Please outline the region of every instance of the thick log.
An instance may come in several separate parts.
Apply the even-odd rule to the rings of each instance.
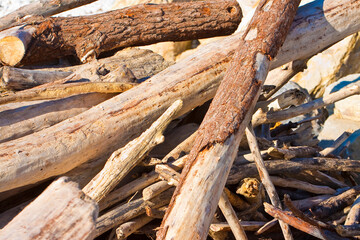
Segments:
[[[234,50],[239,44],[241,33],[240,33],[217,42],[207,45],[199,50],[196,54],[185,59],[172,66],[136,87],[97,106],[79,115],[40,132],[0,145],[0,191],[6,190],[36,182],[46,178],[64,173],[85,162],[105,154],[110,154],[137,136],[149,126],[172,103],[173,99],[181,98],[184,103],[183,110],[178,114],[180,115],[202,104],[213,97]],[[273,68],[284,64],[288,61],[306,57],[352,33],[360,30],[360,14],[358,14],[360,2],[347,0],[318,0],[299,9],[297,17],[283,47],[284,51],[272,63]],[[319,4],[323,4],[323,8],[313,8]],[[307,19],[314,20],[309,23]]]
[[[29,17],[34,16],[39,16],[46,17],[54,15],[74,8],[87,4],[97,1],[95,0],[59,0],[55,1],[51,0],[41,0],[36,2],[28,4],[19,8],[13,12],[10,13],[0,18],[0,30],[10,27],[15,24],[17,24],[28,20]]]
[[[97,204],[83,193],[76,184],[63,177],[54,182],[36,199],[30,204],[6,226],[0,232],[0,239],[70,239],[93,239],[94,236],[95,224],[98,214],[98,208]]]
[[[299,4],[299,0],[278,2],[264,0],[260,2],[252,20],[243,36],[226,73],[198,131],[198,134],[188,158],[188,163],[182,173],[182,178],[175,192],[157,235],[157,239],[205,239],[208,233],[212,218],[222,193],[229,172],[245,129],[249,123],[254,108],[260,93],[261,88],[269,70],[270,60],[275,57],[284,41],[292,22]],[[286,239],[291,239],[291,233],[286,233]]]
[[[175,3],[154,5],[152,4],[143,4],[130,7],[101,14],[80,17],[54,18],[50,18],[33,23],[29,23],[30,28],[35,29],[34,38],[21,64],[28,64],[47,60],[49,56],[57,58],[68,55],[76,55],[81,62],[86,62],[104,52],[119,48],[144,45],[165,41],[175,41],[190,40],[211,37],[228,35],[234,32],[240,22],[242,16],[240,8],[236,1],[232,0],[214,1],[183,3]],[[13,66],[20,62],[10,59],[0,58],[1,61],[5,64]],[[16,48],[12,50],[16,53]],[[0,44],[3,42],[0,38]]]

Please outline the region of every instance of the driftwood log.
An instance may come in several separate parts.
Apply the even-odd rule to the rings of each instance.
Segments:
[[[31,22],[17,30],[16,34],[10,34],[0,39],[0,59],[5,65],[28,64],[45,61],[50,56],[57,58],[69,55],[76,55],[81,62],[86,62],[91,59],[96,58],[100,53],[123,47],[145,45],[165,41],[178,41],[228,35],[235,31],[242,17],[241,9],[235,0],[224,0],[222,1],[205,1],[185,3],[175,3],[154,5],[150,4],[142,4],[101,14],[81,17],[53,18]],[[31,41],[23,41],[18,37],[26,34],[32,36],[31,45],[27,46]],[[12,60],[12,56],[17,57]]]
[[[140,85],[105,102],[77,116],[39,132],[0,145],[0,191],[4,191],[21,186],[37,182],[46,178],[64,173],[85,162],[111,153],[136,137],[149,126],[172,103],[173,99],[183,99],[184,105],[180,115],[202,104],[213,97],[234,50],[239,44],[240,33],[203,47],[196,53],[161,72]],[[357,11],[360,7],[360,1],[318,0],[299,9],[298,14],[294,21],[293,26],[278,56],[271,64],[271,68],[277,67],[289,61],[310,56],[325,47],[355,32],[360,30],[360,15]],[[323,8],[314,8],[323,3]],[[310,24],[307,19],[312,19]]]
[[[199,129],[198,134],[188,158],[188,163],[182,173],[182,178],[175,192],[157,235],[157,239],[205,239],[208,233],[211,222],[224,187],[229,172],[245,129],[250,121],[253,109],[260,94],[261,88],[269,70],[270,60],[275,57],[285,39],[294,17],[300,1],[289,1],[277,2],[264,0],[260,2],[252,20],[243,36],[217,92]],[[286,239],[291,239],[291,234],[287,227],[284,233]]]
[[[34,201],[30,204],[8,224],[0,231],[0,239],[62,239],[93,239],[94,235],[95,225],[98,214],[98,208],[97,204],[83,193],[74,182],[68,181],[70,180],[64,177],[54,182]]]

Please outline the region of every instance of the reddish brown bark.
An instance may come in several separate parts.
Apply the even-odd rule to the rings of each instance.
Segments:
[[[199,227],[189,226],[187,233],[189,238],[202,239],[206,234],[206,229],[212,217],[221,194],[222,188],[212,187],[216,185],[223,187],[235,154],[233,154],[239,143],[244,130],[250,120],[249,113],[251,113],[258,98],[261,87],[268,71],[268,62],[276,56],[277,52],[283,43],[294,17],[300,1],[296,0],[281,1],[263,0],[259,4],[251,23],[243,36],[222,82],[208,111],[201,125],[193,147],[190,153],[186,167],[183,171],[181,181],[173,197],[163,221],[161,229],[158,233],[158,239],[170,239],[179,233],[178,229],[185,226],[180,223],[186,221],[182,215],[176,217],[176,213],[180,210],[177,205],[186,198],[186,202],[199,212],[204,211],[203,215],[199,214],[199,218],[205,221]],[[191,189],[191,192],[199,192],[199,199],[195,200],[185,196],[191,193],[185,192],[186,184],[191,184],[194,178],[202,178],[213,182],[206,185],[209,189]],[[212,191],[214,195],[210,194],[212,199],[206,199],[205,195],[203,201],[210,200],[199,205],[190,205],[190,202],[199,202],[201,191]],[[200,168],[204,161],[212,161],[208,166],[216,166],[201,173],[196,169]],[[216,177],[212,178],[201,175],[211,173]],[[216,162],[224,161],[217,166]],[[225,172],[222,176],[219,172]],[[167,231],[172,227],[172,231]],[[229,160],[225,159],[224,154]]]
[[[92,16],[59,18],[49,18],[40,22],[30,23],[28,27],[35,27],[36,29],[33,40],[22,62],[23,64],[27,64],[44,60],[50,56],[55,57],[59,57],[67,55],[77,55],[80,60],[92,52],[96,55],[102,52],[124,47],[144,45],[165,41],[180,41],[226,35],[233,33],[236,29],[242,17],[241,9],[235,0],[212,1],[205,1],[185,3],[177,3],[153,5],[151,4],[144,4]]]

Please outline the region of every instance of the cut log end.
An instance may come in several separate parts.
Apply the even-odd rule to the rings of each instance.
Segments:
[[[21,61],[25,54],[26,48],[23,41],[17,37],[13,36],[7,36],[0,40],[0,58],[1,62],[5,64],[5,65],[14,66]]]

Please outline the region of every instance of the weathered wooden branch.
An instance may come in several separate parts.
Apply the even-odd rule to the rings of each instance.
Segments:
[[[282,187],[287,187],[299,189],[318,194],[335,194],[335,190],[327,186],[323,186],[315,185],[302,181],[294,179],[286,178],[286,179],[274,176],[270,177],[274,185]]]
[[[48,87],[30,89],[18,92],[4,96],[0,98],[0,104],[23,101],[52,99],[68,97],[74,95],[85,93],[97,92],[100,93],[121,93],[135,86],[133,85],[135,84],[114,82],[109,83],[105,82],[79,82],[77,83],[73,83],[59,84]]]
[[[134,168],[153,147],[164,141],[164,137],[162,134],[172,119],[182,107],[182,100],[177,100],[172,104],[168,110],[164,112],[158,120],[153,123],[149,129],[148,129],[137,138],[130,142],[124,147],[114,152],[109,159],[102,170],[83,188],[84,192],[93,199],[98,202],[108,193],[127,175],[130,170]]]
[[[157,42],[190,40],[210,37],[228,35],[235,31],[242,17],[241,10],[236,1],[228,0],[220,1],[205,1],[185,3],[174,3],[154,5],[150,4],[142,4],[97,15],[77,17],[55,18],[48,18],[41,21],[30,23],[24,29],[30,28],[35,30],[32,41],[21,63],[26,64],[44,61],[51,57],[57,58],[68,55],[76,55],[82,63],[88,61],[103,52],[126,47],[152,44]],[[18,58],[13,60],[9,55],[6,60],[0,53],[0,59],[4,64],[13,66],[19,63]],[[13,47],[11,42],[6,42],[7,47],[19,55],[24,54],[24,49],[17,49]],[[0,44],[5,44],[0,38]]]
[[[240,221],[240,223],[242,227],[245,231],[255,231],[265,224],[265,222],[247,221]],[[212,223],[210,226],[210,230],[217,232],[222,231],[229,231],[231,230],[229,224],[227,223]]]
[[[269,215],[273,216],[273,217],[288,223],[290,225],[302,231],[307,233],[320,239],[326,240],[327,238],[328,237],[324,236],[324,232],[319,228],[308,223],[296,217],[290,213],[277,208],[267,203],[264,203],[265,210]]]
[[[30,204],[6,226],[0,232],[0,239],[4,240],[13,239],[83,239],[93,239],[96,219],[98,215],[98,207],[96,203],[85,195],[74,183],[63,177],[54,182],[36,199]],[[50,226],[49,223],[57,223]]]
[[[245,128],[248,124],[254,107],[259,96],[261,87],[268,73],[270,59],[274,58],[285,39],[287,32],[291,25],[300,1],[281,2],[261,1],[249,26],[242,38],[223,80],[198,131],[197,137],[189,156],[188,164],[182,173],[182,179],[173,197],[162,223],[161,228],[157,234],[157,239],[205,239],[207,235],[216,206],[220,198],[230,169],[235,156]]]
[[[271,180],[270,176],[266,168],[263,160],[261,156],[259,148],[257,143],[255,134],[252,128],[252,126],[248,126],[245,130],[246,135],[250,149],[253,155],[256,166],[259,173],[260,178],[265,188],[272,203],[272,204],[281,209],[282,209],[281,202],[274,185]],[[281,221],[279,221],[283,234],[285,239],[293,239],[292,234],[288,225]]]
[[[140,85],[93,108],[79,115],[40,132],[9,142],[0,145],[0,191],[6,190],[36,182],[46,178],[64,173],[85,162],[112,152],[121,147],[145,130],[166,108],[170,106],[173,100],[181,98],[184,102],[183,110],[178,114],[180,115],[202,104],[213,97],[217,87],[232,56],[233,51],[239,43],[242,32],[202,47],[193,55],[168,68]],[[292,28],[278,56],[272,63],[271,67],[274,68],[293,60],[310,56],[327,46],[355,32],[360,30],[360,15],[358,11],[360,2],[347,0],[316,0],[315,2],[300,8]],[[320,4],[321,8],[314,8]],[[307,19],[312,19],[310,24]],[[19,149],[23,152],[18,154]]]
[[[279,148],[271,147],[267,150],[267,154],[273,158],[280,159],[284,159],[289,160],[295,158],[300,158],[311,157],[317,155],[318,151],[318,149],[312,147],[302,146],[296,146],[298,147]]]
[[[240,239],[244,240],[248,240],[246,233],[245,233],[243,228],[237,217],[235,212],[225,192],[223,192],[220,198],[218,205],[222,212],[234,235],[235,239],[240,240]]]
[[[154,198],[148,201],[145,201],[141,198],[124,204],[114,208],[97,219],[96,228],[96,236],[98,236],[112,228],[117,226],[130,220],[140,215],[145,213],[147,207],[156,208],[161,207],[169,203],[174,190],[175,189],[171,188],[160,194]]]
[[[0,18],[0,30],[11,27],[12,25],[17,24],[29,20],[28,18],[39,16],[46,17],[54,15],[74,8],[91,3],[97,0],[60,0],[56,1],[48,0],[39,0],[41,1],[34,2],[21,7],[14,11]]]
[[[142,215],[140,216],[135,218],[128,222],[122,224],[116,229],[116,233],[117,239],[121,240],[125,239],[134,232],[154,219],[153,217],[150,217],[146,215]]]
[[[355,200],[357,196],[360,192],[360,186],[356,186],[348,190],[343,193],[328,199],[323,202],[322,202],[317,206],[314,207],[310,210],[313,215],[319,219],[327,217],[336,212],[352,204]]]
[[[360,84],[356,84],[345,87],[338,91],[330,94],[322,98],[317,99],[301,105],[296,107],[280,111],[274,112],[270,112],[256,115],[256,119],[253,119],[253,125],[257,126],[264,123],[272,123],[284,120],[307,113],[313,110],[318,109],[353,95],[360,94]]]
[[[269,174],[273,174],[298,173],[307,170],[334,171],[349,171],[360,172],[360,165],[359,161],[355,160],[340,159],[328,158],[299,158],[301,159],[285,160],[281,160],[265,161],[265,166],[269,173]],[[227,182],[229,184],[235,184],[239,182],[246,177],[257,176],[257,171],[256,166],[253,162],[248,164],[238,166],[234,164],[231,170]]]

